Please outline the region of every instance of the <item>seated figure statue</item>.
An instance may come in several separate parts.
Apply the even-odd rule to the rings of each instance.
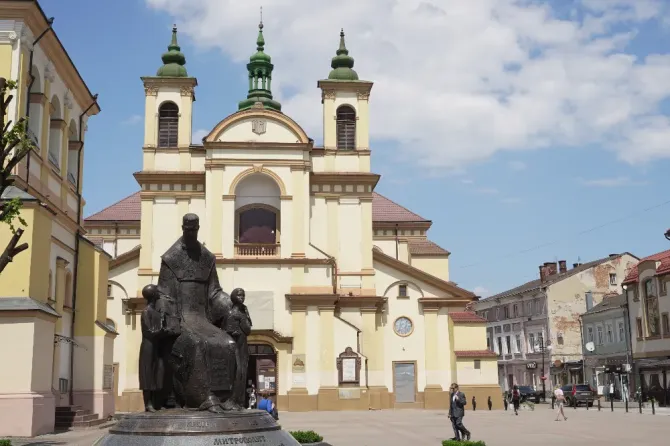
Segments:
[[[227,317],[227,313],[232,306],[230,298],[220,287],[213,254],[198,241],[199,219],[196,214],[185,214],[182,225],[183,235],[162,257],[158,283],[158,288],[162,297],[174,301],[174,310],[179,314],[171,320],[178,320],[180,325],[175,334],[167,360],[173,376],[175,398],[182,407],[218,412],[242,409],[232,396],[236,367],[236,342],[230,335],[216,326],[213,319],[220,320]]]

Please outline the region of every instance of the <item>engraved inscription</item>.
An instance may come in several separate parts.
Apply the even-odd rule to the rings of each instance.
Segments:
[[[266,438],[262,434],[257,436],[253,436],[233,438],[215,438],[213,444],[216,445],[244,445],[256,443],[266,443]]]

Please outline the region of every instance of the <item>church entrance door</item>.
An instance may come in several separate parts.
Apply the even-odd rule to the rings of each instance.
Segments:
[[[276,405],[278,373],[277,364],[277,354],[272,346],[265,344],[249,344],[249,361],[247,373],[247,383],[251,382],[255,386],[257,394],[257,402],[261,398],[268,398],[272,397]],[[248,394],[247,396],[247,408],[248,406]]]

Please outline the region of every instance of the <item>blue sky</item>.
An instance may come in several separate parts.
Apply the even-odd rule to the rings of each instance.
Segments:
[[[670,161],[670,29],[663,20],[668,2],[620,0],[588,0],[553,3],[509,0],[494,8],[485,0],[466,5],[444,0],[414,2],[402,0],[392,7],[382,7],[391,0],[371,0],[364,5],[348,0],[339,8],[305,0],[264,1],[266,49],[275,62],[275,93],[284,105],[284,111],[302,124],[317,142],[321,141],[319,92],[315,81],[327,76],[341,26],[347,28],[347,43],[361,78],[376,81],[371,98],[373,171],[384,175],[376,190],[434,222],[429,238],[451,251],[451,278],[460,285],[484,294],[498,292],[538,277],[538,264],[552,260],[586,261],[624,250],[641,257],[670,247],[662,234],[670,225],[669,181]],[[102,112],[89,121],[85,155],[86,216],[138,190],[132,173],[141,170],[144,94],[140,76],[154,75],[169,41],[172,23],[177,22],[189,73],[198,78],[193,131],[208,130],[236,109],[237,102],[246,96],[245,60],[254,51],[259,1],[163,0],[108,2],[42,0],[45,13],[56,18],[54,27],[93,93],[99,93]],[[584,234],[580,232],[608,224]]]

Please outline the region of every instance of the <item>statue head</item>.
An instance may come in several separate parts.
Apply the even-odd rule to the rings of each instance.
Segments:
[[[245,300],[245,293],[244,289],[240,288],[237,288],[232,291],[230,296],[233,303],[236,304],[243,304]]]
[[[189,213],[184,215],[182,224],[183,238],[184,243],[188,246],[195,246],[198,242],[197,238],[199,229],[199,217],[193,213]]]
[[[145,286],[142,290],[142,294],[145,299],[150,303],[155,302],[159,297],[158,287],[154,284],[150,284]]]

